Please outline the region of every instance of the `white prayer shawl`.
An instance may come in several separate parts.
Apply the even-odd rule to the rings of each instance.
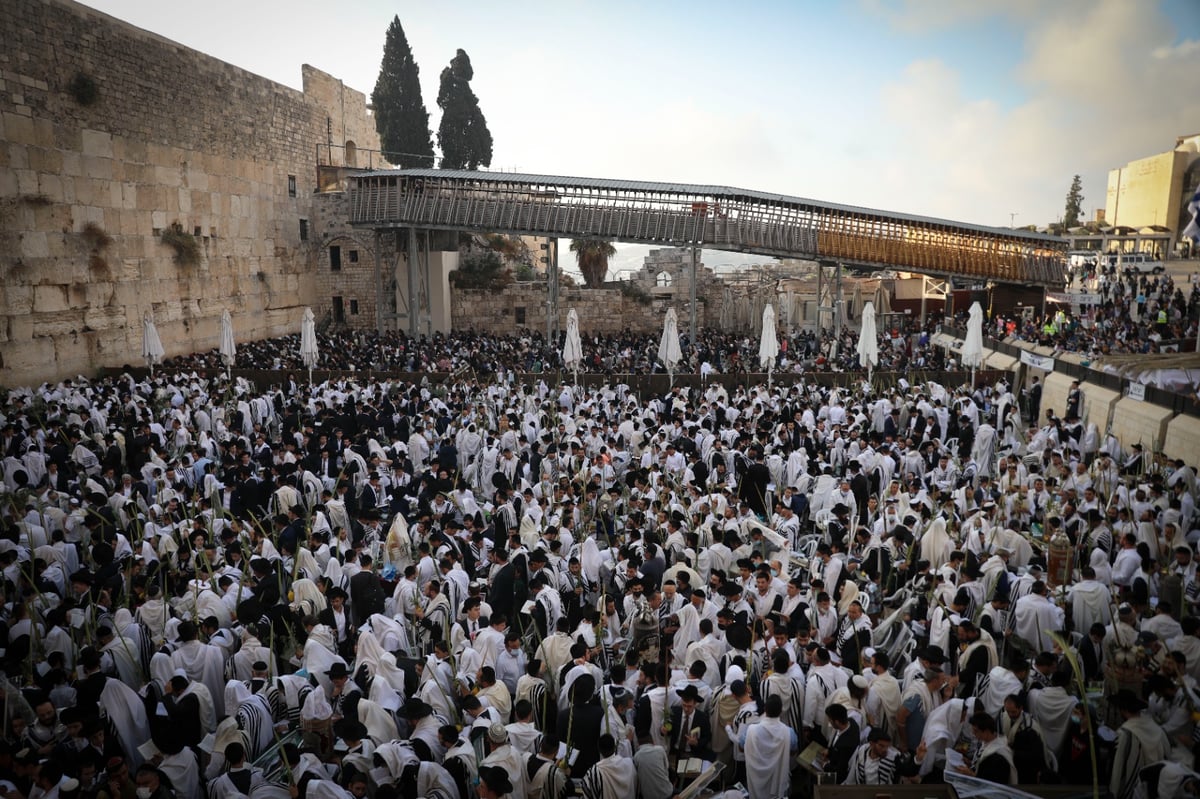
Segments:
[[[637,783],[635,766],[631,758],[615,754],[596,762],[584,777],[582,782],[583,794],[587,799],[635,799]]]
[[[260,661],[267,663],[269,674],[274,675],[275,671],[274,657],[270,649],[263,646],[257,638],[251,635],[245,634],[242,644],[238,651],[232,656],[231,661],[234,678],[245,681],[250,680],[252,676],[252,667],[255,662]]]
[[[215,729],[215,719],[227,714],[224,707],[224,658],[219,648],[193,640],[180,645],[171,656],[172,663],[175,669],[184,669],[190,682],[200,682],[207,688],[215,715],[212,725]]]
[[[1114,796],[1123,797],[1132,796],[1140,770],[1149,765],[1168,758],[1171,750],[1171,742],[1167,735],[1148,713],[1144,712],[1125,721],[1117,731],[1117,739],[1110,785],[1110,790]]]
[[[1174,797],[1185,796],[1183,785],[1188,780],[1200,780],[1200,774],[1177,762],[1166,761],[1159,775],[1157,785],[1157,797]]]
[[[138,748],[151,737],[144,702],[130,686],[121,681],[110,678],[106,680],[100,695],[99,704],[117,732],[118,741],[131,767],[135,770],[144,761]]]
[[[103,647],[102,651],[110,655],[115,666],[119,679],[127,685],[140,685],[142,681],[140,673],[137,642],[124,637],[119,631],[114,631],[112,640]]]
[[[316,615],[327,607],[327,601],[313,580],[305,578],[297,580],[292,584],[292,606],[304,615]]]
[[[405,684],[405,676],[403,670],[396,665],[395,657],[381,646],[373,631],[367,630],[361,633],[356,648],[357,659],[356,666],[366,665],[368,673],[372,678],[385,683],[401,695],[403,695]]]
[[[1062,629],[1065,613],[1044,596],[1031,593],[1019,599],[1013,607],[1015,622],[1015,633],[1033,646],[1038,651],[1053,651],[1053,642],[1050,633]]]
[[[403,616],[398,616],[393,619],[381,614],[373,614],[368,621],[370,630],[376,638],[382,650],[386,652],[394,652],[398,650],[407,650],[411,649],[409,641],[410,637],[407,626],[402,622]]]
[[[336,648],[334,633],[327,625],[319,624],[314,627],[304,645],[303,667],[309,675],[317,680],[327,696],[331,695],[333,686],[325,672],[329,670],[335,662],[345,662],[342,658],[335,654]]]
[[[1067,595],[1071,608],[1074,629],[1080,631],[1088,631],[1093,623],[1098,623],[1107,626],[1112,622],[1111,606],[1112,594],[1109,588],[1098,580],[1084,580],[1071,586],[1068,590]],[[1096,550],[1099,554],[1103,555],[1103,550]]]
[[[166,755],[158,765],[159,769],[169,778],[177,799],[201,799],[201,784],[197,757],[192,749],[186,747],[175,755]]]
[[[369,738],[377,745],[397,738],[398,730],[395,722],[392,717],[385,709],[375,702],[364,698],[357,703],[357,711],[358,719],[367,729]]]
[[[986,689],[980,698],[984,711],[993,716],[999,713],[1003,707],[1005,697],[1011,694],[1019,694],[1023,688],[1021,681],[1009,670],[998,665],[988,673]]]
[[[492,751],[482,762],[480,766],[498,766],[503,768],[508,772],[510,780],[513,786],[512,797],[526,796],[527,771],[525,761],[517,750],[509,744],[505,743]]]
[[[392,522],[385,540],[384,555],[385,564],[391,564],[395,566],[398,573],[403,574],[405,568],[414,562],[413,556],[412,541],[407,523],[402,514],[397,513]]]
[[[1078,704],[1078,700],[1061,687],[1051,687],[1029,692],[1028,702],[1031,715],[1041,728],[1046,748],[1057,757],[1061,756],[1063,746],[1066,740],[1069,729],[1071,713]]]
[[[930,561],[931,569],[935,571],[949,561],[950,554],[953,550],[954,544],[946,532],[946,523],[944,518],[938,517],[932,521],[921,538],[920,545],[921,559]]]
[[[750,796],[756,799],[777,799],[788,796],[790,788],[790,756],[793,731],[777,718],[765,717],[757,723],[749,726],[745,731],[744,751],[746,763],[746,778]]]
[[[895,734],[897,715],[902,703],[902,692],[898,681],[889,671],[882,675],[876,675],[871,681],[867,698],[866,704],[872,727],[880,727],[886,730],[891,734]]]
[[[1018,781],[1016,768],[1013,759],[1013,753],[1004,735],[998,735],[983,746],[977,755],[980,762],[985,758],[995,755],[1002,757],[1007,763],[1009,767],[1009,779],[1007,784],[1016,785]]]
[[[180,701],[187,696],[192,695],[197,698],[200,711],[200,719],[203,730],[206,734],[216,730],[219,717],[215,710],[213,696],[205,684],[195,681],[190,681],[188,685],[179,696]],[[223,691],[221,697],[223,701]]]
[[[976,702],[972,696],[966,699],[952,698],[933,710],[926,718],[922,739],[926,747],[926,757],[920,764],[920,775],[924,776],[930,773],[944,758],[945,752],[956,744],[961,735],[965,733],[970,737],[970,727],[967,721],[972,713]]]

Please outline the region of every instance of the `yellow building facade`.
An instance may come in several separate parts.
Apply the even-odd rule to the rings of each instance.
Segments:
[[[1184,216],[1186,206],[1200,179],[1200,133],[1179,138],[1172,150],[1136,160],[1109,172],[1105,208],[1105,221],[1110,225],[1139,229],[1155,226],[1169,230],[1174,241],[1186,223]]]

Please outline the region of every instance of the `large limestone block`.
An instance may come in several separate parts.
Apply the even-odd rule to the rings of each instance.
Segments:
[[[113,144],[111,134],[103,131],[84,129],[81,133],[81,148],[84,156],[93,156],[107,158],[113,158]]]

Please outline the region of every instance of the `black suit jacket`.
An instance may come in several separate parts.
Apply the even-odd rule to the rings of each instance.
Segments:
[[[844,781],[848,773],[850,760],[859,745],[860,729],[856,721],[851,717],[848,728],[840,734],[835,733],[835,737],[828,749],[827,762],[827,771],[832,771],[836,773],[839,784]]]
[[[681,737],[687,734],[692,729],[699,728],[699,743],[690,750],[689,755],[706,759],[711,759],[711,728],[708,714],[697,707],[693,712],[688,731],[681,728],[683,707],[679,706],[672,709],[671,714],[670,749],[674,752],[680,753],[680,743]]]
[[[1078,648],[1079,657],[1086,680],[1098,679],[1101,675],[1100,660],[1100,654],[1096,650],[1096,646],[1089,636],[1086,636]]]
[[[368,619],[371,615],[384,613],[384,607],[385,595],[381,585],[380,578],[372,572],[365,571],[357,573],[350,579],[349,590],[355,618]]]

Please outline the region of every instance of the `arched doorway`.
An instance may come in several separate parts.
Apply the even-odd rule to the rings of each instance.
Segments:
[[[344,147],[344,165],[348,167],[356,167],[357,154],[355,141],[347,140]]]

